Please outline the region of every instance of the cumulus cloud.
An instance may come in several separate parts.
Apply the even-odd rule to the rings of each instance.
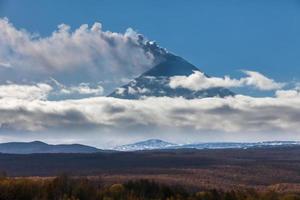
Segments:
[[[230,77],[226,76],[223,78],[214,77],[210,77],[206,76],[203,72],[198,71],[194,71],[194,73],[188,76],[174,76],[170,78],[170,80],[169,84],[171,88],[176,88],[180,87],[185,88],[192,90],[198,91],[199,90],[203,90],[211,88],[220,87],[239,87],[241,84],[239,80],[235,79],[231,79]]]
[[[169,86],[172,88],[177,88],[179,87],[189,89],[195,91],[205,90],[205,89],[221,87],[229,88],[236,87],[252,86],[260,90],[273,90],[280,89],[286,84],[282,83],[278,83],[271,79],[258,72],[252,71],[248,71],[243,71],[247,76],[240,79],[233,79],[228,76],[223,77],[225,78],[215,77],[209,77],[202,72],[198,71],[194,71],[194,73],[188,76],[174,76],[170,78]]]
[[[246,85],[255,87],[256,88],[262,90],[274,90],[283,88],[285,84],[283,83],[279,83],[269,78],[258,72],[244,70],[243,72],[247,75],[249,76],[241,79],[241,82]]]
[[[67,73],[77,71],[79,75],[83,75],[97,77],[98,80],[115,79],[130,77],[137,75],[149,68],[154,63],[154,58],[151,52],[145,48],[145,38],[131,29],[127,29],[125,33],[118,33],[103,30],[101,23],[96,23],[90,27],[86,23],[73,31],[68,25],[62,24],[48,37],[41,37],[36,34],[27,32],[26,30],[18,29],[6,19],[0,19],[0,66],[11,69],[5,71],[1,71],[1,74],[6,73],[12,74],[14,72],[29,76],[33,74],[54,75],[58,73]]]

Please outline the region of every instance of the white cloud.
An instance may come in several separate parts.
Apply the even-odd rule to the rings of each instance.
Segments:
[[[117,88],[116,91],[117,94],[123,95],[126,90],[125,88]]]
[[[233,79],[228,76],[223,77],[225,78],[213,77],[208,77],[203,73],[199,71],[194,71],[194,73],[188,76],[174,76],[170,78],[169,84],[171,88],[176,88],[180,87],[185,88],[196,91],[203,90],[211,88],[222,87],[228,88],[237,87],[251,86],[256,88],[260,90],[271,90],[280,89],[285,85],[282,83],[278,83],[271,79],[265,76],[258,72],[250,71],[242,71],[249,76],[238,79]]]
[[[23,99],[0,99],[0,109],[1,113],[0,120],[1,127],[8,129],[27,130],[34,131],[38,130],[67,129],[70,127],[86,127],[91,126],[101,128],[111,129],[118,128],[125,131],[128,127],[143,127],[151,129],[160,128],[176,128],[186,130],[192,129],[199,132],[200,135],[204,131],[212,131],[238,133],[241,135],[251,132],[257,132],[263,134],[271,134],[275,131],[280,132],[284,134],[292,132],[299,135],[300,126],[299,122],[300,112],[300,97],[287,98],[256,98],[239,95],[234,97],[222,98],[210,98],[189,100],[181,98],[170,98],[166,97],[156,98],[148,98],[140,100],[127,100],[104,97],[97,97],[77,100],[49,101],[42,100],[30,101]]]
[[[242,78],[241,80],[245,85],[252,86],[256,87],[257,89],[264,90],[274,90],[283,88],[285,84],[276,82],[272,79],[269,78],[258,72],[244,70],[243,72],[249,76],[245,78]]]
[[[143,88],[137,87],[135,88],[128,86],[127,90],[129,94],[144,94],[152,92],[147,88]],[[123,94],[123,91],[124,93],[126,89],[125,89],[119,94]],[[120,91],[118,90],[117,92],[119,93]]]
[[[83,97],[99,96],[103,94],[103,87],[100,85],[90,86],[90,83],[82,83],[76,86],[66,86],[60,83],[52,78],[51,81],[55,84],[47,83],[23,84],[18,84],[11,82],[7,82],[7,84],[0,85],[0,99],[6,98],[4,99],[14,100],[19,99],[32,101],[37,100],[47,100],[51,96],[60,97],[67,96],[71,95],[77,97]]]
[[[9,68],[11,67],[11,64],[10,63],[0,62],[0,67]]]
[[[130,28],[123,34],[109,31],[103,31],[102,27],[100,23],[96,23],[90,28],[85,24],[73,31],[68,25],[63,24],[58,26],[58,30],[54,31],[49,37],[42,37],[16,28],[6,19],[0,19],[0,66],[5,67],[10,67],[10,71],[1,71],[2,76],[6,72],[11,75],[13,70],[16,74],[21,73],[25,76],[39,76],[35,74],[50,76],[54,76],[58,74],[77,72],[77,76],[86,76],[97,77],[98,80],[110,80],[131,77],[139,74],[149,68],[153,63],[153,55],[148,51],[146,52],[144,46],[144,39],[138,34]]]
[[[63,94],[74,94],[91,95],[98,96],[103,94],[103,90],[104,90],[102,86],[98,85],[94,87],[92,87],[87,83],[82,83],[77,86],[73,86],[69,87],[63,86],[65,87],[61,88],[59,92]]]
[[[241,85],[240,81],[235,79],[231,79],[230,77],[226,76],[224,78],[212,77],[208,77],[203,73],[199,71],[194,71],[194,73],[188,76],[175,76],[170,78],[170,82],[169,84],[171,88],[175,88],[180,87],[189,89],[197,91],[198,90],[203,90],[211,88],[220,87],[238,87]]]
[[[52,84],[54,89],[53,94],[57,95],[55,96],[66,95],[81,95],[94,96],[98,96],[103,95],[104,89],[101,85],[98,84],[93,86],[92,87],[90,83],[81,83],[77,85],[66,86],[55,79],[51,77],[50,80],[50,81]]]
[[[275,93],[278,98],[294,98],[299,97],[300,99],[300,91],[296,89],[291,89],[293,90],[279,90],[275,92],[277,93]]]
[[[17,99],[22,99],[31,101],[32,100],[45,100],[50,92],[53,88],[50,85],[42,83],[37,83],[39,84],[31,85],[26,85],[12,84],[0,85],[0,98]]]

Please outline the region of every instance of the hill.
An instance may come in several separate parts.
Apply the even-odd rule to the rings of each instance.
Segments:
[[[93,153],[101,151],[101,150],[94,147],[78,144],[64,144],[54,145],[48,144],[38,141],[34,141],[32,142],[19,142],[1,143],[0,146],[0,153],[17,154],[22,154],[43,153]]]

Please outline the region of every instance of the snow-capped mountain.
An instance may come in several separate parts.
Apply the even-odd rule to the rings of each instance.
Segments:
[[[163,149],[171,148],[174,147],[178,146],[177,144],[166,142],[162,140],[156,139],[151,139],[149,140],[143,141],[131,144],[119,146],[114,148],[114,150],[123,151],[131,151],[146,150]]]
[[[118,88],[108,96],[125,99],[138,99],[142,97],[152,96],[159,97],[165,96],[170,97],[183,97],[188,99],[210,97],[218,96],[220,97],[231,96],[235,94],[233,92],[225,88],[215,88],[207,89],[200,91],[192,91],[188,89],[182,88],[171,88],[169,85],[170,77],[183,75],[186,76],[190,75],[196,71],[200,71],[199,69],[179,56],[174,55],[156,46],[153,49],[153,45],[149,45],[151,52],[157,52],[154,54],[158,57],[157,61],[158,64],[135,79],[131,81],[127,84],[123,86]]]
[[[294,141],[267,141],[263,142],[255,142],[251,143],[231,142],[227,142],[205,143],[189,144],[181,145],[176,148],[185,148],[204,149],[227,149],[244,148],[242,149],[251,148],[268,147],[272,147],[289,146],[300,145],[300,142]]]
[[[171,143],[161,140],[155,139],[151,139],[149,140],[143,141],[131,144],[119,146],[114,148],[114,150],[121,151],[133,151],[144,150],[177,149],[245,149],[250,148],[273,147],[288,147],[298,145],[300,145],[300,142],[296,141],[274,141],[256,142],[250,143],[228,142],[220,142],[202,143],[188,144],[184,144],[180,145],[180,144]]]

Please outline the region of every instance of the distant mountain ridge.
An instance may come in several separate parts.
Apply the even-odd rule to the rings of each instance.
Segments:
[[[17,142],[1,143],[0,146],[0,153],[19,154],[23,154],[42,153],[93,153],[100,152],[101,150],[94,147],[78,144],[65,144],[53,145],[38,141],[35,141],[31,142]]]
[[[235,94],[228,89],[219,87],[201,90],[202,91],[194,91],[184,88],[170,88],[169,83],[170,77],[175,76],[188,76],[194,73],[194,71],[200,71],[199,69],[187,61],[180,57],[167,52],[160,53],[160,62],[155,66],[127,84],[118,88],[108,96],[117,98],[126,99],[138,99],[149,96],[160,97],[166,96],[169,97],[183,97],[187,99],[201,98],[218,96],[219,97],[233,96]]]
[[[79,144],[63,144],[53,145],[38,141],[28,142],[16,142],[0,143],[0,153],[11,154],[33,154],[40,153],[38,154],[49,153],[55,154],[58,153],[93,153],[122,151],[127,152],[133,151],[156,150],[196,149],[246,149],[250,148],[271,147],[281,147],[300,146],[300,142],[296,141],[271,141],[251,143],[225,142],[198,143],[192,144],[178,144],[172,143],[157,139],[150,139],[148,140],[142,141],[131,144],[124,145],[118,146],[112,149],[100,149],[93,147],[85,145]]]
[[[171,148],[177,146],[177,144],[166,142],[162,140],[156,139],[151,139],[149,140],[143,141],[131,144],[119,146],[115,148],[115,150],[122,151],[130,151],[145,150],[160,149]]]
[[[180,144],[170,143],[162,140],[156,139],[151,139],[149,140],[143,141],[131,144],[119,146],[114,148],[115,150],[120,151],[129,151],[152,150],[175,149],[244,149],[251,148],[270,147],[274,147],[291,146],[300,145],[300,142],[296,141],[275,141],[255,142],[251,143],[233,142],[212,142],[206,143],[184,144]]]

